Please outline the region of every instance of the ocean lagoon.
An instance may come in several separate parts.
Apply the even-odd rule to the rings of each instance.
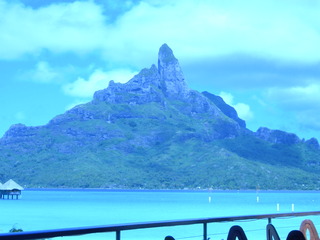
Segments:
[[[150,221],[173,220],[249,215],[314,211],[320,210],[320,193],[309,191],[295,192],[289,191],[137,191],[91,190],[27,190],[22,193],[22,198],[18,200],[0,200],[1,211],[0,232],[7,232],[14,227],[27,231],[78,227]],[[178,239],[202,239],[202,225],[171,227],[125,231],[121,233],[121,239],[163,239],[167,235],[171,235]],[[219,240],[226,239],[229,228],[234,225],[239,225],[243,227],[249,239],[265,239],[265,230],[267,219],[262,220],[220,223],[213,223],[208,225],[208,237]],[[281,238],[285,239],[288,231],[299,228],[301,221],[307,218],[312,220],[317,225],[320,221],[320,216],[309,216],[296,218],[276,219],[272,220]],[[115,239],[115,233],[93,234],[85,236],[68,237],[63,239]]]

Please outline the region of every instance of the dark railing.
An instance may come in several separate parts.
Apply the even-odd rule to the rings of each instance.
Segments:
[[[306,212],[286,213],[270,214],[258,215],[236,216],[225,217],[207,218],[180,220],[161,221],[147,222],[137,223],[121,224],[107,225],[103,226],[83,227],[74,228],[56,229],[51,230],[31,231],[26,232],[6,233],[0,234],[0,240],[20,240],[35,239],[48,238],[59,237],[72,236],[96,233],[101,233],[114,232],[116,240],[121,240],[121,231],[141,229],[152,228],[165,227],[186,225],[203,224],[203,239],[206,240],[208,239],[207,230],[207,226],[209,223],[226,222],[230,222],[244,220],[254,220],[267,219],[269,224],[271,223],[271,219],[277,218],[288,217],[296,217],[316,215],[320,215],[320,211],[315,211],[313,212]]]

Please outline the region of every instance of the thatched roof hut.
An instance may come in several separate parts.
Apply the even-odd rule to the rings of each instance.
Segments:
[[[5,183],[0,185],[0,197],[4,199],[4,198],[6,195],[8,200],[10,195],[12,200],[15,195],[17,200],[18,198],[18,196],[21,195],[21,191],[23,190],[23,187],[21,186],[11,179]]]
[[[21,190],[19,191],[23,190],[23,187],[21,186],[11,179],[9,180],[5,183],[0,186],[0,190],[12,190],[16,189],[17,190]]]

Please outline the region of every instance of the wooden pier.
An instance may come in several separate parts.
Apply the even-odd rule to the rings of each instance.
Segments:
[[[0,184],[0,199],[19,199],[20,195],[21,197],[21,191],[24,189],[21,186],[11,179],[10,180],[3,184]]]

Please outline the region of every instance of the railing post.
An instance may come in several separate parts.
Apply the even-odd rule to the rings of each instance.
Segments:
[[[271,218],[268,218],[268,224],[271,224]]]
[[[117,231],[116,232],[116,240],[120,240],[121,238],[120,234],[120,230],[119,230]]]
[[[207,240],[207,223],[203,223],[203,240]]]

